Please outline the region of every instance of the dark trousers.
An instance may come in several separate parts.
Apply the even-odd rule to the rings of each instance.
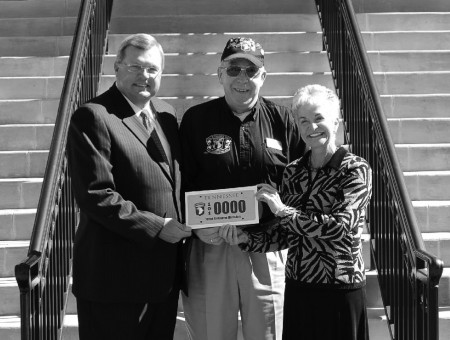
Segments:
[[[283,330],[283,340],[369,340],[368,323],[366,305],[365,288],[354,289],[350,290],[328,289],[319,289],[300,286],[298,284],[287,282],[285,290]]]
[[[166,300],[160,303],[123,303],[95,302],[77,298],[77,307],[79,327],[79,339],[82,340],[146,340],[172,340],[173,338],[176,320],[179,292],[176,290],[170,294]]]

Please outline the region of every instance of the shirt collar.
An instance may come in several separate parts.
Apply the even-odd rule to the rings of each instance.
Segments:
[[[246,117],[244,120],[244,121],[253,120],[253,121],[257,119],[256,118],[257,115],[260,110],[261,105],[260,102],[260,98],[258,97],[257,101],[253,107],[250,111],[251,111]],[[224,102],[227,107],[230,114],[231,115],[237,118],[231,109],[228,105],[226,101],[225,97],[223,97]]]
[[[336,151],[331,158],[324,166],[324,168],[327,167],[334,168],[332,169],[338,170],[344,158],[348,151],[345,147],[341,146]],[[299,166],[306,168],[308,168],[308,161],[311,153],[310,149],[302,158],[299,163]]]
[[[129,104],[137,116],[139,116],[142,111],[145,110],[151,114],[152,114],[152,111],[150,106],[150,102],[147,102],[144,108],[142,109],[136,105],[130,100],[129,101],[128,97],[119,90],[119,91],[123,96]],[[117,85],[116,86],[117,88]]]

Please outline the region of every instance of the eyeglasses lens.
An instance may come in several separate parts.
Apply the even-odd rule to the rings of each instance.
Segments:
[[[247,76],[250,78],[252,78],[258,73],[259,69],[258,67],[254,66],[249,66],[245,68],[242,68],[238,66],[230,66],[226,68],[227,75],[231,77],[237,77],[241,72],[243,70],[245,71]]]
[[[147,72],[150,76],[154,77],[159,74],[159,70],[155,68],[151,67],[145,67],[140,65],[126,64],[122,64],[127,68],[128,72],[129,72],[137,74],[143,72]]]

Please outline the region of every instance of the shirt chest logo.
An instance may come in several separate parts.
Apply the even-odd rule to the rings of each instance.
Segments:
[[[230,151],[231,150],[231,146],[232,140],[229,136],[221,134],[215,134],[206,138],[206,152],[211,154],[215,154],[217,155],[226,153]]]

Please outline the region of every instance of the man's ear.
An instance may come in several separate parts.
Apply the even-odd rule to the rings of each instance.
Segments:
[[[261,75],[261,80],[264,82],[266,78],[267,74],[267,72],[268,71],[264,70]]]
[[[219,80],[219,82],[222,86],[223,85],[222,76],[222,71],[221,67],[218,67],[217,72]]]

